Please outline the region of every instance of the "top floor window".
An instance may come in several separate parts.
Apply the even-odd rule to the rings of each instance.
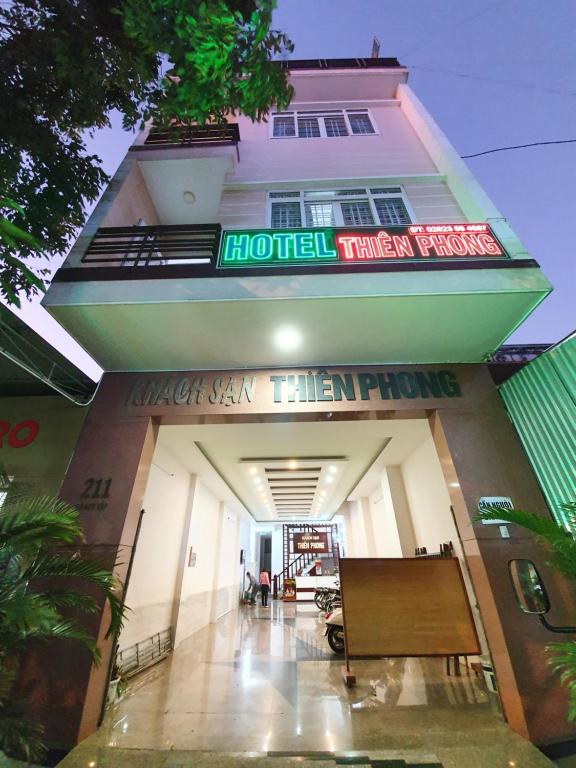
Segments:
[[[403,226],[411,223],[408,203],[401,187],[374,187],[370,188],[353,188],[336,190],[292,191],[269,191],[269,217],[270,227],[274,229],[287,229],[307,227],[392,226]]]
[[[323,112],[313,111],[301,111],[272,114],[272,138],[314,138],[339,137],[353,135],[372,135],[377,133],[374,122],[368,110],[332,110]]]

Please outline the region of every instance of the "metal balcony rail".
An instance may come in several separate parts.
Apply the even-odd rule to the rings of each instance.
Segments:
[[[450,558],[454,556],[454,549],[453,544],[450,540],[449,542],[440,544],[439,552],[428,553],[427,548],[425,547],[419,547],[415,548],[415,557],[423,559],[435,559]]]
[[[239,126],[235,123],[228,123],[220,125],[192,126],[176,126],[167,130],[151,130],[144,143],[144,147],[167,147],[196,146],[208,146],[237,145],[240,140]]]
[[[167,656],[173,649],[173,640],[174,634],[172,628],[168,628],[144,640],[117,652],[116,659],[116,664],[120,672],[124,677],[129,678],[148,667],[158,662]]]
[[[220,241],[221,228],[220,224],[198,224],[196,225],[175,225],[101,228],[96,233],[82,258],[82,263],[127,267],[141,267],[177,264],[199,265],[204,264],[215,264]]]

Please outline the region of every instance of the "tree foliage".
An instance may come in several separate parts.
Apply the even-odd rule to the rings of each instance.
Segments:
[[[84,559],[73,546],[83,539],[77,511],[65,502],[51,497],[18,497],[0,507],[0,749],[9,754],[31,760],[42,756],[41,728],[26,719],[26,703],[13,695],[13,687],[17,674],[20,653],[33,641],[73,640],[87,648],[96,662],[100,654],[93,637],[83,629],[77,618],[82,614],[96,614],[100,609],[100,602],[91,595],[79,590],[78,584],[88,585],[104,596],[111,608],[111,620],[107,636],[115,635],[120,631],[124,615],[120,586],[113,575],[98,563]]]
[[[274,104],[285,108],[292,95],[285,71],[270,61],[274,54],[293,47],[284,34],[269,30],[274,0],[41,0],[18,0],[0,5],[0,101],[5,107],[5,117],[0,127],[0,196],[15,202],[17,206],[2,211],[5,219],[29,234],[40,247],[21,240],[14,244],[0,238],[0,268],[5,274],[0,291],[11,303],[19,290],[29,295],[42,287],[8,258],[24,258],[38,275],[43,267],[41,258],[66,251],[74,232],[83,224],[86,203],[96,200],[106,179],[99,157],[87,154],[86,141],[91,131],[110,125],[110,113],[117,109],[123,116],[124,128],[133,128],[148,117],[164,126],[174,121],[201,124],[224,119],[237,111],[260,121]]]

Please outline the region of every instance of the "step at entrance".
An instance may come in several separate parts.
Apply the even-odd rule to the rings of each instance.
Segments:
[[[239,752],[188,751],[170,750],[165,751],[115,748],[101,748],[91,749],[84,743],[75,748],[63,761],[59,763],[58,768],[83,768],[87,765],[100,766],[122,766],[122,768],[336,768],[340,766],[355,766],[355,768],[444,768],[434,754],[411,751],[360,751],[338,752],[313,751]]]

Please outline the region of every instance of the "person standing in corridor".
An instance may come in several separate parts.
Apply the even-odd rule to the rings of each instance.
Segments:
[[[254,606],[256,603],[256,596],[259,589],[259,585],[254,574],[253,576],[248,570],[246,573],[246,578],[248,579],[249,583],[248,589],[246,593],[246,598],[249,603],[249,605]]]
[[[259,582],[260,580],[261,599],[262,607],[268,607],[268,596],[270,589],[270,581],[269,574],[265,570],[261,570]]]

